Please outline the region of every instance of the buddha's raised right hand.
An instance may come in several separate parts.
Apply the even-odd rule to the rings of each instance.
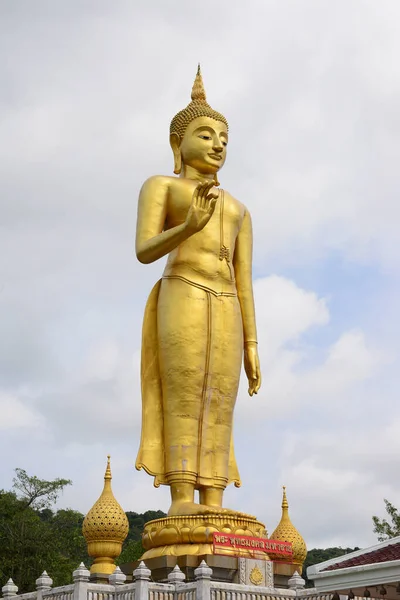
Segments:
[[[191,204],[185,222],[185,228],[193,234],[203,229],[210,219],[214,211],[219,194],[219,190],[210,191],[215,185],[215,181],[211,182],[204,182],[197,185],[194,191]]]

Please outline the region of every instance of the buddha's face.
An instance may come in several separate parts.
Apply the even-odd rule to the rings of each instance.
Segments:
[[[180,150],[183,164],[194,168],[201,173],[208,174],[215,174],[225,163],[228,139],[227,127],[223,122],[215,120],[209,117],[197,117],[188,125],[180,144]]]

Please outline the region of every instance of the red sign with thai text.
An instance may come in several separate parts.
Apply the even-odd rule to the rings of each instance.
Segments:
[[[263,538],[247,536],[243,536],[232,534],[226,534],[215,532],[213,534],[213,550],[215,554],[228,554],[233,555],[237,553],[239,555],[245,551],[251,554],[256,553],[261,553],[266,554],[272,557],[277,556],[291,558],[293,554],[292,543]]]

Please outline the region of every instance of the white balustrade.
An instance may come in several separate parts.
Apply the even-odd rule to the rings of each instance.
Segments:
[[[36,580],[36,591],[24,594],[18,594],[18,588],[10,578],[2,588],[2,597],[6,600],[332,600],[333,594],[318,594],[315,589],[304,589],[304,581],[299,574],[295,573],[289,581],[289,589],[281,589],[236,583],[219,582],[212,579],[212,569],[203,561],[194,571],[195,581],[185,582],[185,575],[177,566],[168,574],[168,583],[152,582],[151,577],[151,572],[142,561],[133,573],[134,582],[126,583],[126,576],[118,567],[108,579],[109,583],[97,583],[90,580],[90,572],[82,562],[73,573],[73,584],[59,587],[52,588],[53,581],[46,571]]]

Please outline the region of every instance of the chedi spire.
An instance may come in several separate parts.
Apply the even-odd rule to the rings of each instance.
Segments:
[[[298,565],[301,573],[303,565],[307,555],[307,549],[305,541],[293,524],[289,516],[289,506],[286,493],[286,486],[283,486],[282,511],[281,519],[278,525],[270,537],[271,540],[275,540],[289,542],[292,544],[293,554],[292,560],[294,564]]]
[[[128,520],[124,511],[115,498],[111,486],[112,477],[110,463],[110,456],[108,456],[106,469],[104,477],[104,485],[103,490],[99,498],[85,517],[82,528],[83,534],[87,543],[89,555],[95,558],[90,570],[91,574],[100,574],[109,575],[113,573],[116,567],[115,560],[121,553],[123,543],[128,534],[129,528]]]

